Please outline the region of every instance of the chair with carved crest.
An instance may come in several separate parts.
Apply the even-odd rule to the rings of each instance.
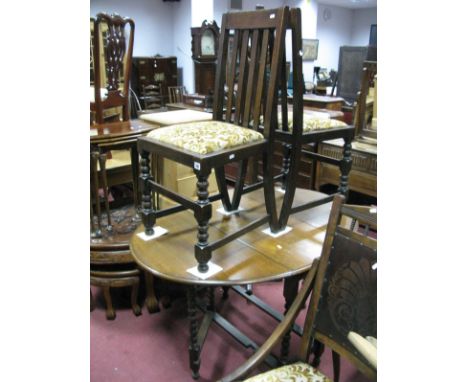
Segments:
[[[376,211],[343,204],[344,197],[335,194],[321,257],[313,262],[300,291],[284,319],[265,342],[244,364],[222,379],[223,382],[237,381],[256,370],[290,329],[308,298],[310,296],[300,348],[298,361],[247,379],[246,382],[259,382],[289,380],[301,380],[327,382],[331,380],[308,363],[314,339],[319,340],[333,351],[334,381],[338,382],[340,372],[339,363],[341,355],[351,362],[356,368],[369,378],[376,380],[377,295],[377,241],[363,233],[362,229],[356,231],[356,221],[363,226],[369,226],[376,229],[377,221]]]
[[[135,26],[133,20],[128,18],[123,18],[117,14],[108,15],[104,13],[99,13],[95,19],[91,19],[93,35],[92,38],[92,58],[94,70],[94,86],[91,88],[90,109],[95,115],[94,119],[96,123],[100,124],[105,122],[105,111],[114,108],[122,108],[120,120],[129,120],[129,86]]]
[[[91,122],[91,129],[96,132],[101,131],[108,131],[109,135],[116,134],[112,140],[91,140],[90,161],[91,186],[90,284],[103,290],[107,319],[114,319],[116,315],[111,296],[111,288],[131,287],[131,306],[135,315],[141,315],[141,309],[137,301],[141,272],[137,267],[130,253],[128,241],[137,225],[135,219],[135,209],[130,206],[125,206],[111,210],[109,203],[109,187],[116,185],[134,182],[134,198],[136,203],[136,177],[138,156],[136,150],[136,139],[132,135],[139,134],[129,119],[129,83],[135,26],[133,20],[116,15],[99,14],[91,20],[91,89],[90,110],[94,117]],[[147,304],[150,311],[158,311],[157,302],[148,287],[153,282],[145,274],[147,283]],[[117,115],[117,121],[108,117]],[[148,296],[152,299],[150,304]]]
[[[283,8],[224,14],[219,45],[212,121],[183,124],[160,128],[139,139],[138,146],[141,158],[142,216],[146,235],[151,235],[157,217],[192,208],[198,225],[198,241],[195,245],[195,256],[198,262],[198,272],[207,272],[212,251],[250,231],[268,222],[275,227],[276,211],[271,167],[275,131],[271,127],[271,118],[278,91],[278,79],[281,59],[285,48],[285,33],[290,12],[288,6]],[[211,202],[218,199],[222,200],[225,211],[233,212],[238,209],[242,193],[264,187],[266,214],[234,233],[212,243],[208,243],[208,228],[212,213]],[[197,178],[197,201],[192,201],[165,188],[150,176],[149,159],[152,153],[192,167]],[[248,187],[244,187],[245,174],[248,158],[263,157],[263,181]],[[228,193],[223,166],[232,162],[240,162],[240,170],[232,197]],[[152,208],[152,192],[157,192],[179,203],[174,207],[159,211]],[[207,179],[214,168],[220,194],[209,197]],[[261,116],[263,120],[263,134],[258,131]],[[234,86],[235,76],[237,93],[234,104]],[[227,88],[226,106],[224,92]]]

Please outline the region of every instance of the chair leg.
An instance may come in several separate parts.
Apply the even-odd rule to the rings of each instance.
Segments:
[[[141,213],[142,219],[145,229],[145,233],[148,235],[152,235],[154,231],[153,227],[156,221],[154,212],[152,208],[151,197],[151,190],[148,181],[153,178],[150,174],[150,161],[149,157],[150,153],[146,151],[141,151],[140,172],[140,185],[142,190],[141,205]]]
[[[324,351],[324,345],[320,342],[314,339],[312,349],[312,353],[314,354],[314,358],[312,362],[311,363],[312,366],[316,368],[320,365],[321,357]]]
[[[223,286],[222,289],[223,290],[222,299],[224,300],[228,299],[229,295],[228,296],[229,287],[225,286]]]
[[[297,294],[300,280],[302,275],[295,276],[289,277],[284,280],[283,295],[285,299],[285,314],[287,313],[293,302]],[[281,345],[281,352],[280,363],[284,365],[287,363],[289,353],[289,349],[291,337],[291,330],[289,329],[283,337]]]
[[[349,177],[349,173],[351,169],[352,163],[351,151],[352,147],[350,138],[346,138],[343,148],[343,157],[341,161],[339,166],[341,174],[340,177],[340,183],[338,188],[338,192],[345,196],[346,200],[348,198],[349,190],[348,183]]]
[[[132,285],[131,296],[131,301],[132,309],[135,315],[136,316],[142,315],[141,314],[141,309],[139,305],[137,300],[138,296],[139,280],[138,276],[137,278],[136,276],[135,281],[136,282]]]
[[[144,271],[143,270],[145,278],[145,283],[146,295],[145,302],[147,309],[149,313],[155,313],[160,311],[159,306],[159,304],[154,292],[154,279],[153,275],[148,272]]]
[[[115,320],[116,314],[112,304],[112,300],[110,292],[110,287],[108,286],[102,286],[105,300],[106,308],[106,315],[107,319],[111,320]]]
[[[212,206],[208,199],[209,194],[208,189],[208,179],[207,174],[199,172],[196,173],[197,179],[197,194],[198,198],[197,203],[199,208],[195,210],[195,217],[198,223],[198,236],[197,234],[198,241],[195,246],[195,256],[198,262],[198,272],[206,272],[208,269],[208,263],[211,258],[211,251],[207,251],[206,248],[208,244],[208,224],[212,214]]]
[[[340,374],[340,355],[334,351],[332,351],[333,370],[334,378],[334,382],[339,382]]]
[[[90,292],[90,311],[92,312],[95,308],[94,300],[93,297],[91,289]]]

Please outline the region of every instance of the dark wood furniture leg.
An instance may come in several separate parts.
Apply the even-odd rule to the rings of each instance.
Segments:
[[[339,382],[340,374],[340,354],[334,351],[332,351],[333,370],[334,376],[334,382]]]
[[[145,277],[145,285],[146,293],[145,302],[147,309],[149,313],[155,313],[160,311],[158,301],[155,295],[154,288],[154,276],[148,272],[144,271],[143,270]]]
[[[208,244],[208,223],[212,215],[212,207],[208,199],[209,194],[208,189],[209,184],[208,181],[208,174],[198,172],[196,173],[197,179],[197,194],[198,198],[197,203],[198,207],[195,211],[195,217],[198,223],[198,233],[197,235],[198,241],[195,245],[195,256],[198,262],[198,272],[206,272],[208,269],[208,262],[211,258],[211,254],[209,251],[205,251],[205,248]]]
[[[348,180],[349,182],[349,175],[351,168],[352,164],[351,151],[352,147],[350,138],[346,139],[343,148],[343,157],[340,163],[340,173],[341,171],[340,180],[340,184],[338,188],[338,192],[342,194],[347,200],[349,192]]]
[[[187,305],[189,321],[190,329],[189,357],[190,363],[190,367],[192,372],[192,376],[195,380],[199,378],[200,358],[200,347],[198,341],[198,327],[196,313],[197,313],[196,302],[196,290],[195,286],[187,286]]]
[[[102,287],[106,306],[106,315],[107,319],[111,320],[115,320],[116,314],[112,304],[112,300],[110,292],[110,285],[106,285]]]
[[[140,172],[140,186],[142,190],[141,207],[141,213],[142,219],[145,229],[145,233],[148,235],[152,235],[154,231],[153,227],[155,223],[155,216],[152,208],[151,197],[151,190],[148,181],[152,179],[152,177],[150,174],[150,158],[149,160],[150,153],[146,151],[141,151]]]
[[[292,304],[297,294],[299,285],[302,275],[297,275],[295,276],[289,277],[284,280],[283,293],[285,300],[285,316]],[[284,336],[281,345],[281,349],[280,364],[286,364],[288,359],[290,342],[291,336],[291,328]]]
[[[139,219],[140,200],[139,199],[139,181],[138,183],[139,174],[138,176],[139,168],[138,164],[139,156],[138,151],[136,145],[133,145],[130,150],[131,158],[132,177],[133,181],[133,194],[135,209],[135,219]]]

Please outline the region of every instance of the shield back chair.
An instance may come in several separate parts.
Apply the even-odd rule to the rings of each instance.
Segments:
[[[122,108],[122,114],[121,120],[129,120],[129,85],[135,26],[133,19],[123,18],[116,14],[108,15],[104,13],[99,13],[94,20],[93,35],[94,88],[91,88],[90,110],[95,114],[94,119],[96,123],[101,124],[105,122],[104,111],[113,108]],[[128,38],[125,36],[128,28]],[[105,37],[103,37],[102,31],[105,31]],[[105,70],[101,70],[104,66]]]
[[[333,351],[334,373],[334,381],[339,381],[339,355],[344,356],[361,372],[372,380],[376,380],[376,362],[375,347],[369,351],[370,346],[365,346],[367,351],[361,352],[362,346],[354,346],[360,336],[369,338],[377,339],[377,240],[356,231],[348,222],[357,220],[361,225],[376,227],[377,221],[376,213],[343,204],[344,197],[335,194],[321,257],[313,262],[301,289],[284,319],[265,342],[244,364],[222,379],[223,382],[240,381],[245,376],[255,371],[290,329],[310,295],[309,304],[306,315],[304,329],[298,353],[299,362],[283,366],[248,379],[245,382],[260,382],[286,380],[332,381],[308,363],[314,339],[322,342]],[[366,353],[372,356],[367,358]]]
[[[278,89],[278,80],[281,60],[284,50],[286,24],[289,16],[289,7],[275,9],[223,14],[216,71],[213,114],[213,121],[168,126],[154,131],[138,140],[138,147],[141,157],[142,218],[147,236],[152,234],[156,218],[186,209],[192,209],[198,225],[198,242],[194,245],[199,272],[207,272],[211,252],[257,227],[277,219],[271,166],[275,131],[271,127],[271,118]],[[211,201],[221,199],[226,211],[237,211],[242,193],[264,187],[266,214],[234,233],[212,243],[208,243],[208,225],[212,215]],[[191,167],[197,177],[197,202],[167,190],[150,176],[149,158],[152,153]],[[258,158],[263,157],[264,180],[248,190],[244,187],[245,169],[249,158]],[[232,199],[228,193],[224,172],[224,165],[233,162],[240,162],[240,169]],[[175,201],[179,204],[172,208],[158,211],[152,208],[153,192],[157,192]],[[220,194],[209,197],[207,179],[214,168]],[[258,131],[261,115],[263,119],[263,134]],[[233,105],[235,88],[237,96]],[[227,92],[225,106],[225,87]],[[235,83],[237,68],[238,75]]]
[[[348,178],[352,163],[351,156],[351,145],[354,135],[354,126],[350,126],[341,121],[303,114],[303,97],[304,89],[302,67],[302,51],[301,18],[300,9],[291,9],[289,20],[289,26],[291,30],[292,46],[292,76],[293,100],[292,111],[288,111],[287,98],[287,84],[288,76],[285,52],[283,53],[280,76],[280,94],[285,96],[279,96],[280,112],[273,116],[273,125],[276,129],[275,138],[277,142],[282,142],[284,149],[282,176],[282,187],[285,192],[282,206],[276,224],[275,231],[283,230],[286,226],[290,215],[331,201],[334,195],[328,195],[319,200],[292,207],[296,188],[296,180],[298,175],[300,158],[304,145],[312,144],[316,147],[322,141],[340,138],[344,139],[343,159],[329,157],[315,153],[311,153],[313,161],[322,161],[339,166],[341,173],[338,193],[347,196],[348,192]]]

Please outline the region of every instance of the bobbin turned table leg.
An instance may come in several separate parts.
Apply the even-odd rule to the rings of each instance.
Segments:
[[[200,358],[200,346],[198,342],[198,327],[196,313],[196,290],[195,286],[187,286],[187,305],[189,321],[190,329],[189,357],[191,372],[192,370],[192,376],[195,380],[199,378]]]

